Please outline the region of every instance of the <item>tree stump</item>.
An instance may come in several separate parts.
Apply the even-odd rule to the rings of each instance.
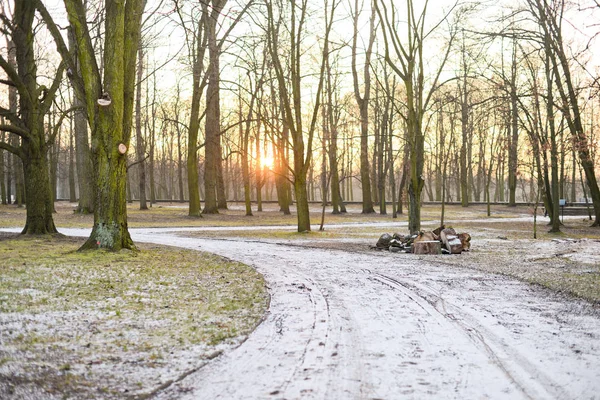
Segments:
[[[417,242],[414,242],[412,246],[412,252],[415,254],[441,254],[441,243],[438,241],[421,241]]]

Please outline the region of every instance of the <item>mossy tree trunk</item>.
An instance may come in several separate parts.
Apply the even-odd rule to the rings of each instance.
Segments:
[[[126,203],[126,154],[121,154],[118,147],[122,144],[129,148],[132,124],[136,57],[139,41],[139,23],[143,7],[143,0],[107,2],[105,28],[103,93],[108,93],[112,104],[96,107],[96,115],[92,138],[92,155],[96,187],[96,204],[94,214],[94,225],[91,235],[81,249],[105,248],[115,250],[135,248],[128,231]],[[104,94],[98,93],[98,98]]]
[[[23,164],[25,179],[25,186],[27,202],[27,207],[26,224],[21,234],[52,234],[57,232],[52,216],[53,210],[53,203],[48,176],[48,165],[44,156],[42,156],[43,150],[40,152],[35,151],[30,153],[30,157],[25,157]]]
[[[129,146],[131,136],[135,87],[136,56],[139,47],[141,18],[146,0],[116,0],[107,2],[104,15],[105,31],[102,74],[97,63],[90,33],[88,28],[84,4],[79,0],[64,0],[68,18],[77,46],[77,56],[81,67],[78,73],[71,74],[71,80],[74,88],[85,102],[88,120],[92,131],[92,148],[93,179],[95,183],[95,196],[94,225],[90,236],[81,249],[95,249],[104,248],[112,250],[136,249],[128,231],[126,207],[126,153]],[[60,53],[72,72],[78,71],[58,29],[42,2],[38,0],[37,6],[53,37]]]

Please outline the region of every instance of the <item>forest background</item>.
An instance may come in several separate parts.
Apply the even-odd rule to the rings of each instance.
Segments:
[[[129,234],[99,232],[101,224],[123,225],[123,218],[111,220],[113,214],[125,213],[124,200],[139,200],[141,210],[161,200],[189,201],[189,216],[217,213],[231,201],[245,201],[247,215],[262,209],[262,201],[276,201],[284,214],[296,203],[299,231],[310,230],[309,201],[329,202],[334,213],[345,212],[344,201],[361,202],[363,213],[401,214],[407,206],[410,231],[420,230],[420,201],[475,203],[543,203],[550,214],[552,230],[559,230],[559,201],[590,203],[596,225],[600,218],[600,194],[597,181],[598,126],[600,61],[596,49],[600,7],[597,1],[538,0],[461,2],[309,1],[129,1],[117,12],[100,1],[32,1],[30,9],[18,2],[3,4],[1,29],[5,42],[0,50],[3,73],[0,88],[0,195],[3,203],[29,204],[25,233],[53,232],[50,200],[65,199],[78,203],[77,212],[96,214],[91,247],[130,247]],[[119,11],[125,35],[139,33],[139,42],[113,42],[111,23]],[[123,113],[108,114],[122,100],[108,89],[111,79],[124,80]],[[125,72],[112,71],[114,49],[124,49]],[[111,155],[120,163],[103,178],[100,174],[111,165]],[[20,36],[21,19],[28,21],[30,33]],[[118,135],[111,130],[116,117],[122,118]],[[35,129],[26,125],[29,114],[36,116]],[[127,14],[126,6],[145,11]],[[48,199],[38,194],[40,190],[51,193]]]

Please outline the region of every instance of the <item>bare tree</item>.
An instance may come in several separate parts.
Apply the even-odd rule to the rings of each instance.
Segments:
[[[424,158],[424,137],[423,124],[424,116],[434,93],[438,86],[440,75],[449,55],[452,42],[456,34],[455,30],[450,31],[446,50],[443,54],[430,82],[426,82],[425,60],[423,54],[425,42],[447,17],[426,31],[426,18],[429,1],[426,0],[419,11],[415,10],[414,0],[407,0],[406,23],[399,24],[396,5],[392,3],[388,5],[382,0],[375,0],[376,9],[381,21],[385,44],[385,59],[392,69],[400,78],[405,85],[407,114],[406,118],[407,128],[407,145],[409,149],[410,161],[410,177],[408,189],[409,199],[409,231],[413,233],[420,231],[421,219],[421,195],[424,184],[423,176]],[[400,26],[406,26],[406,32],[400,32]]]
[[[374,212],[371,194],[370,169],[368,156],[369,108],[371,85],[370,65],[372,52],[376,34],[375,27],[375,8],[371,6],[371,11],[369,23],[369,37],[365,57],[363,76],[364,93],[361,96],[357,67],[357,51],[359,11],[359,1],[355,0],[354,6],[353,25],[352,54],[352,59],[351,63],[355,97],[359,108],[360,116],[361,137],[360,146],[360,170],[362,190],[362,213],[372,213]]]
[[[319,71],[317,77],[317,88],[312,109],[309,115],[310,120],[308,127],[304,127],[302,110],[304,102],[301,91],[302,83],[302,77],[306,74],[301,70],[303,50],[302,44],[306,29],[308,13],[308,0],[299,1],[291,0],[289,12],[290,19],[286,24],[290,30],[289,47],[290,53],[289,64],[284,65],[280,51],[279,32],[280,24],[276,19],[275,9],[271,0],[266,0],[267,16],[268,49],[273,65],[282,104],[283,123],[290,133],[294,158],[293,172],[293,182],[297,206],[298,232],[311,231],[307,189],[307,175],[312,159],[313,140],[320,107],[324,82],[326,61],[329,50],[329,39],[335,11],[338,4],[337,0],[325,1],[325,31]],[[290,87],[286,82],[289,70]]]
[[[1,17],[3,24],[2,30],[11,37],[13,46],[9,43],[9,61],[0,55],[0,66],[8,76],[8,80],[1,82],[13,88],[9,95],[9,110],[0,106],[0,115],[6,119],[9,123],[0,125],[0,131],[7,132],[14,140],[0,142],[0,148],[8,151],[17,156],[22,163],[25,179],[25,188],[27,203],[27,211],[26,222],[22,234],[50,234],[57,233],[52,214],[54,208],[47,160],[49,149],[53,145],[63,119],[67,114],[63,113],[51,132],[47,133],[44,128],[44,118],[49,112],[63,76],[64,66],[62,62],[57,69],[50,88],[38,83],[37,63],[35,59],[34,42],[34,26],[36,7],[34,2],[16,1],[12,20],[3,13]],[[17,110],[17,94],[19,106]]]

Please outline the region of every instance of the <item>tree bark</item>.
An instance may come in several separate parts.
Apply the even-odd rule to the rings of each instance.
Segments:
[[[136,123],[136,152],[139,186],[139,196],[140,210],[148,210],[146,199],[146,182],[145,157],[145,145],[142,134],[142,114],[141,107],[142,87],[142,83],[144,67],[144,51],[140,47],[139,52],[139,60],[137,68],[137,80],[135,110],[136,115],[135,119]]]
[[[220,133],[220,90],[219,86],[220,82],[220,62],[219,64],[220,50],[216,40],[217,28],[217,20],[227,0],[213,0],[211,4],[210,18],[207,19],[206,26],[206,33],[208,42],[209,60],[207,75],[208,82],[207,86],[205,134],[206,135],[205,146],[205,168],[204,172],[205,204],[202,214],[218,214],[217,191],[218,187],[219,171],[221,160]]]
[[[24,234],[53,234],[57,232],[52,215],[54,209],[48,177],[49,177],[46,159],[41,153],[36,151],[37,154],[32,154],[24,159],[23,165],[25,177],[25,187],[27,191],[26,196],[28,200],[26,222],[25,226],[21,233]]]
[[[79,199],[76,212],[82,214],[90,214],[94,212],[94,197],[93,176],[90,146],[88,136],[88,123],[86,113],[83,109],[86,107],[85,100],[77,90],[73,90],[72,105],[78,109],[74,113],[75,146],[76,158],[77,180]],[[68,36],[69,49],[72,56],[75,69],[72,73],[81,74],[80,65],[77,54],[75,40],[72,29],[69,29]]]
[[[5,170],[5,151],[0,148],[0,203],[6,206],[7,202],[6,177]],[[0,142],[4,142],[6,133],[2,131]],[[4,124],[3,118],[0,118],[0,124]]]
[[[360,170],[362,193],[362,214],[374,213],[371,189],[368,141],[369,119],[369,109],[371,79],[370,72],[370,62],[375,35],[375,9],[373,6],[370,18],[369,43],[365,55],[365,60],[363,74],[364,94],[360,94],[357,65],[358,16],[359,18],[358,0],[355,0],[353,22],[354,31],[352,43],[352,58],[351,63],[354,87],[354,93],[357,104],[359,108],[361,136],[360,145]]]

